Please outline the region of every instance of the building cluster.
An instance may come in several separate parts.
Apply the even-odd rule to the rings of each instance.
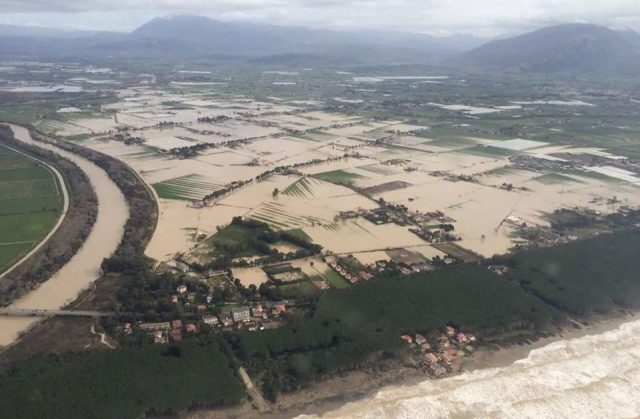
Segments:
[[[381,207],[373,209],[367,209],[359,208],[355,210],[342,211],[335,217],[335,221],[359,218],[363,218],[374,224],[379,225],[394,223],[400,226],[406,226],[410,225],[414,226],[419,230],[423,230],[422,225],[427,224],[444,224],[453,222],[454,220],[448,217],[440,211],[436,211],[423,213],[418,211],[412,211],[403,205],[395,205],[384,202]]]
[[[476,341],[476,337],[469,333],[464,333],[451,326],[447,326],[444,331],[436,334],[430,340],[425,336],[420,334],[410,335],[402,335],[401,337],[416,353],[420,359],[420,364],[425,365],[429,374],[437,378],[442,377],[452,372],[460,371],[462,358],[472,353],[474,349],[473,345]]]
[[[327,262],[330,267],[343,278],[352,284],[362,281],[370,281],[378,275],[383,276],[386,274],[393,275],[405,275],[434,270],[433,265],[421,259],[414,262],[408,261],[404,262],[381,260],[371,264],[363,265],[352,257],[339,257],[334,260]]]
[[[335,261],[329,261],[328,264],[331,268],[343,278],[352,284],[354,284],[359,281],[363,280],[367,281],[373,279],[373,275],[366,271],[367,270],[354,271],[353,267],[343,263],[339,259]]]
[[[173,321],[150,323],[140,323],[135,326],[150,336],[156,344],[166,344],[172,342],[180,342],[185,335],[196,335],[203,324],[208,326],[228,331],[245,329],[251,331],[270,329],[280,327],[284,314],[295,312],[295,307],[288,305],[285,301],[266,304],[257,304],[225,308],[218,315],[204,314],[189,322],[178,319]],[[131,334],[134,326],[130,323],[126,323],[125,328],[125,334]]]
[[[183,334],[195,334],[199,331],[196,323],[192,322],[183,324],[182,320],[179,319],[168,322],[146,323],[138,323],[137,327],[141,330],[152,336],[155,344],[166,344],[170,342],[180,342],[183,338]],[[125,333],[132,333],[132,325],[128,322],[125,326]]]

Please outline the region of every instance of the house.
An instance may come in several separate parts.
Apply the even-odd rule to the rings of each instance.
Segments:
[[[360,278],[361,278],[366,281],[373,279],[373,275],[365,271],[361,271],[359,274]]]
[[[199,304],[198,306],[197,304],[197,310],[198,312],[202,312],[206,311],[207,306],[203,304]]]
[[[273,311],[274,315],[278,315],[286,313],[286,305],[283,303],[276,303],[274,306]]]
[[[402,274],[405,275],[411,274],[412,272],[411,270],[404,267],[400,267],[399,269]]]
[[[215,316],[204,316],[202,320],[203,320],[204,323],[208,325],[217,326],[219,323],[219,321],[217,317]]]
[[[176,289],[176,291],[180,294],[185,294],[187,291],[187,286],[185,285],[179,285]]]
[[[137,326],[141,329],[145,331],[149,331],[168,330],[172,327],[171,326],[169,322],[162,322],[158,323],[141,323]]]
[[[427,342],[427,340],[425,336],[418,334],[415,335],[415,340],[416,344],[420,345],[420,346]]]
[[[182,333],[181,329],[175,329],[171,331],[171,335],[172,339],[174,342],[178,342],[182,340]]]
[[[240,308],[236,308],[232,309],[231,313],[233,320],[233,321],[238,322],[250,321],[250,311],[248,307],[238,307]]]
[[[431,350],[431,345],[427,342],[421,345],[421,347],[422,351],[427,352]]]
[[[261,318],[263,315],[263,309],[262,305],[259,305],[259,304],[252,307],[251,312],[252,316],[256,318]]]
[[[438,362],[438,358],[432,353],[429,353],[425,354],[425,361],[430,365],[436,364]]]
[[[196,293],[194,292],[189,292],[187,296],[187,300],[190,302],[195,302],[196,297]]]
[[[468,339],[464,333],[461,332],[456,335],[456,341],[461,344],[467,343],[468,341]]]
[[[458,358],[464,355],[464,353],[463,352],[453,348],[447,348],[449,349],[445,350],[444,355],[445,355],[451,360]]]
[[[197,331],[197,327],[195,324],[191,323],[190,323],[186,325],[186,329],[187,333],[196,333]]]
[[[185,273],[189,272],[190,268],[188,265],[182,262],[177,262],[176,264],[176,268],[180,271],[184,273]]]
[[[171,299],[172,303],[178,303],[178,295],[171,295]]]
[[[167,342],[166,335],[165,337],[165,332],[161,331],[158,331],[154,332],[154,343],[157,344],[166,344]]]
[[[455,328],[454,328],[451,326],[447,326],[446,329],[446,335],[449,337],[453,337],[455,333]]]
[[[409,335],[402,335],[401,338],[402,339],[409,344],[413,343],[413,338]]]
[[[171,322],[171,328],[175,330],[177,329],[181,329],[182,328],[182,324],[181,320],[178,319]]]
[[[220,322],[222,323],[223,327],[229,327],[233,325],[233,320],[229,314],[224,314],[219,317]]]
[[[450,355],[450,354],[446,352],[441,354],[441,360],[445,363],[451,363],[452,359],[453,359]]]

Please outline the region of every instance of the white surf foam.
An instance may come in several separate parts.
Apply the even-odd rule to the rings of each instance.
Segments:
[[[640,416],[640,321],[633,321],[622,325],[617,329],[605,333],[556,342],[532,351],[527,358],[516,362],[509,367],[480,370],[441,380],[427,380],[416,385],[385,388],[371,398],[351,403],[321,416],[328,418],[473,418],[481,417],[502,418],[631,418]]]

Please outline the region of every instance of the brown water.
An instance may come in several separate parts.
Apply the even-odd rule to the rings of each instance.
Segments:
[[[115,250],[121,239],[129,212],[126,200],[117,186],[100,167],[84,158],[51,145],[33,141],[27,129],[18,126],[11,125],[17,139],[23,142],[56,152],[77,164],[85,173],[94,187],[98,200],[98,215],[95,225],[82,247],[68,263],[46,282],[10,306],[17,308],[44,309],[57,309],[74,300],[80,292],[89,287],[99,276],[99,268],[103,259],[110,256]],[[14,343],[20,333],[32,326],[39,319],[27,318],[12,318],[2,317],[0,321],[0,347]]]

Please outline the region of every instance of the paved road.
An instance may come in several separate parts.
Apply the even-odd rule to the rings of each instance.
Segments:
[[[39,309],[17,308],[0,308],[0,316],[29,317],[50,317],[59,316],[92,317],[114,317],[119,315],[119,313],[113,312],[90,311],[86,310],[55,310]]]
[[[261,413],[264,413],[270,410],[269,405],[264,399],[262,395],[259,390],[255,387],[246,371],[243,367],[238,368],[238,372],[243,382],[248,393],[252,400],[252,403],[257,410]]]

